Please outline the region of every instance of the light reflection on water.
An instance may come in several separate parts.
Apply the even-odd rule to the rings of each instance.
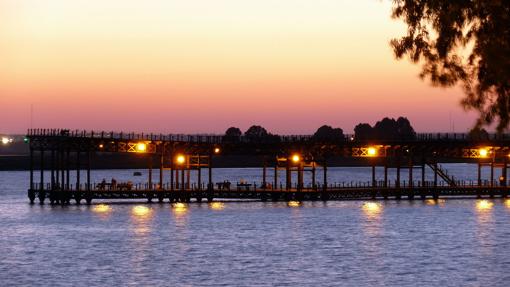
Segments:
[[[508,258],[508,239],[510,235],[510,200],[495,199],[467,200],[365,201],[291,202],[239,202],[221,201],[209,203],[171,204],[122,203],[97,201],[91,206],[50,206],[28,205],[25,192],[15,183],[25,180],[25,172],[7,177],[0,175],[0,216],[3,233],[0,237],[0,285],[58,286],[62,285],[85,286],[94,285],[201,286],[219,285],[232,286],[314,285],[323,286],[415,286],[476,286],[487,285],[506,286],[506,275],[510,265]],[[61,274],[79,274],[79,276],[67,276],[63,285]]]
[[[223,210],[225,207],[225,203],[221,202],[211,202],[210,204],[209,202],[209,207],[213,210]]]

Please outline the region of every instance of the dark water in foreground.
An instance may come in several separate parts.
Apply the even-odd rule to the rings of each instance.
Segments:
[[[293,286],[297,285],[316,286],[508,286],[510,262],[510,202],[500,199],[488,200],[392,201],[382,202],[354,201],[287,203],[229,202],[180,205],[161,204],[96,202],[91,206],[30,206],[26,197],[27,172],[0,172],[0,286],[32,285],[51,286],[137,285],[148,286]],[[217,172],[221,174],[242,175],[250,181],[259,171],[231,169]],[[95,171],[95,177],[128,177],[133,171]],[[356,176],[356,169],[342,175],[347,178]],[[457,167],[461,171],[467,168]]]

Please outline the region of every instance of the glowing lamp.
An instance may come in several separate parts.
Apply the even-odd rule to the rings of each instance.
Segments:
[[[102,149],[104,148],[104,145],[103,144],[99,144],[99,148]]]
[[[487,157],[489,153],[489,151],[485,148],[480,148],[479,151],[479,156],[483,158]]]
[[[185,156],[183,155],[178,155],[176,158],[176,162],[179,164],[184,164],[186,160]]]
[[[368,156],[373,157],[377,155],[377,149],[374,147],[369,147],[367,150],[367,152]]]
[[[216,147],[215,149],[214,147],[214,153],[216,154],[220,153],[221,149],[220,151],[220,148]]]
[[[292,160],[294,163],[298,163],[301,159],[299,155],[296,154],[292,156]]]
[[[2,137],[1,141],[2,143],[2,144],[6,145],[12,142],[12,139],[10,139],[6,137]]]
[[[145,152],[147,149],[147,145],[144,143],[138,143],[136,146],[136,151],[139,152]]]

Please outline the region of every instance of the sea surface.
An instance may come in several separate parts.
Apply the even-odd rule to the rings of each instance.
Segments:
[[[30,205],[27,198],[28,172],[0,172],[0,286],[510,286],[510,199],[460,199],[381,201],[279,202],[231,201],[183,204],[157,203],[149,204],[143,201],[94,201],[91,206]],[[262,169],[213,169],[214,182],[223,180],[261,182]],[[370,181],[370,168],[329,168],[328,182]],[[91,173],[95,181],[114,177],[119,181],[145,182],[147,171],[142,169],[142,177],[133,177],[134,170],[102,170]],[[443,166],[459,180],[476,180],[476,165],[450,164]],[[483,170],[486,179],[489,171]],[[414,176],[420,177],[418,169]]]

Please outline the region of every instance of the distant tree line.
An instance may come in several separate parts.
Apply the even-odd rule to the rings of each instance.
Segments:
[[[354,128],[355,134],[353,140],[411,140],[416,138],[416,133],[408,119],[400,116],[397,120],[387,117],[376,123],[373,127],[367,123],[360,123]],[[263,127],[259,125],[253,125],[243,133],[238,127],[231,127],[226,130],[223,140],[227,142],[239,142],[242,136],[249,142],[277,142],[281,141],[281,136],[270,133]],[[318,142],[340,142],[348,140],[341,128],[334,128],[328,125],[323,125],[312,135],[310,140]]]
[[[408,119],[404,117],[400,117],[396,120],[393,118],[386,117],[379,121],[372,127],[367,123],[360,123],[354,128],[355,136],[356,141],[357,140],[412,140],[416,138],[416,133],[413,128]]]

